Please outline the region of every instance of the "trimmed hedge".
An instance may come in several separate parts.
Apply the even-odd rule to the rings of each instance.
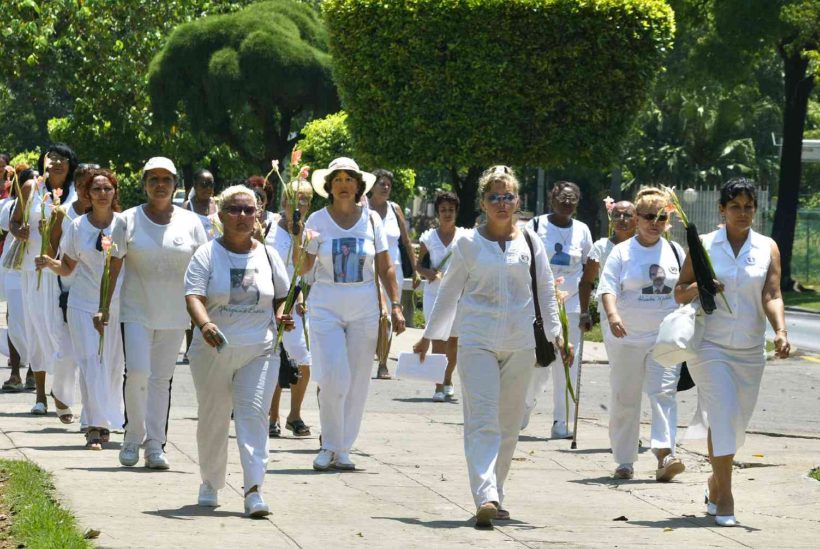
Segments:
[[[336,80],[351,130],[359,148],[394,165],[455,167],[482,166],[498,163],[555,167],[567,163],[606,166],[619,154],[619,143],[644,102],[674,36],[673,10],[662,0],[325,0],[322,4],[329,35]]]

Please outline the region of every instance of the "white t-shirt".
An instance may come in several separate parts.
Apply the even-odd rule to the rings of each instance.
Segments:
[[[607,237],[603,237],[596,241],[595,241],[587,259],[599,263],[599,277],[613,248],[614,250],[615,244]]]
[[[185,273],[189,262],[195,251],[208,240],[198,216],[192,212],[175,206],[169,224],[159,225],[151,221],[143,211],[144,204],[122,213],[126,223],[126,245],[125,274],[121,299],[121,322],[137,322],[151,329],[159,330],[184,329],[191,325],[185,302]]]
[[[608,259],[600,279],[597,292],[599,302],[604,294],[611,294],[615,296],[617,309],[628,334],[621,341],[643,343],[655,340],[660,323],[668,313],[679,307],[673,296],[674,287],[677,283],[680,273],[679,264],[671,246],[675,246],[682,265],[685,257],[683,249],[676,243],[667,241],[662,237],[654,246],[646,247],[638,242],[637,237],[633,237],[615,246]]]
[[[363,207],[359,220],[349,229],[344,229],[335,223],[325,208],[312,214],[306,222],[306,228],[318,233],[318,236],[307,244],[309,253],[316,255],[315,284],[329,285],[342,284],[353,284],[360,285],[372,283],[374,279],[374,265],[375,255],[388,249],[387,239],[379,216],[370,210]],[[375,235],[370,220],[374,219]]]
[[[230,346],[244,346],[272,343],[276,326],[272,299],[283,299],[288,295],[289,283],[284,265],[274,251],[258,242],[248,254],[231,253],[215,239],[200,247],[192,258],[185,274],[185,295],[199,295],[207,298],[207,308],[210,319],[226,337]],[[201,331],[195,330],[195,337],[202,339]]]
[[[424,245],[429,254],[430,262],[430,268],[435,269],[452,250],[455,243],[464,233],[465,229],[456,226],[455,234],[451,242],[446,247],[442,242],[436,228],[426,230],[419,238],[419,243]],[[424,309],[432,308],[435,296],[441,284],[441,280],[430,281],[424,280]],[[450,258],[443,268],[443,273],[445,273],[449,267],[452,256]],[[428,296],[432,298],[428,303]]]
[[[385,216],[382,220],[383,229],[387,240],[389,253],[393,264],[397,265],[401,265],[401,256],[399,248],[399,243],[401,236],[401,231],[395,209],[399,207],[396,203],[387,201],[387,212]]]
[[[72,278],[71,290],[69,293],[68,306],[89,313],[95,313],[99,310],[100,300],[100,285],[104,268],[105,254],[97,248],[101,234],[112,237],[116,248],[112,252],[112,257],[122,258],[126,253],[125,234],[125,222],[121,214],[115,213],[111,224],[102,230],[93,226],[86,215],[82,215],[69,224],[61,239],[62,254],[77,262]],[[110,301],[113,308],[118,302],[123,276],[122,269]]]
[[[63,217],[61,223],[61,228],[62,234],[60,244],[57,253],[58,257],[64,253],[63,243],[65,235],[73,221],[85,214],[78,213],[74,207],[76,201],[65,208],[66,213]],[[76,275],[76,271],[67,277],[59,276],[59,282],[62,290],[66,291],[72,288],[73,281]]]
[[[588,226],[583,222],[573,219],[569,227],[561,228],[549,222],[548,215],[541,215],[527,223],[527,227],[535,231],[542,241],[549,259],[551,269],[555,278],[563,277],[564,281],[560,286],[560,290],[568,294],[565,304],[568,313],[580,313],[580,303],[578,295],[578,288],[583,272],[583,267],[592,248],[593,240]]]
[[[292,236],[288,231],[280,227],[278,221],[278,216],[273,219],[269,230],[265,240],[266,245],[274,249],[285,266],[289,277],[292,277],[294,268],[292,257]]]

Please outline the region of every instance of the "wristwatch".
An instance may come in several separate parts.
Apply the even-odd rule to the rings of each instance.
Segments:
[[[398,308],[399,310],[403,312],[403,308],[400,302],[393,302],[391,308],[394,309]]]

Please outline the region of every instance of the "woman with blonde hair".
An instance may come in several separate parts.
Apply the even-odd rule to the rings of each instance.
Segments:
[[[597,293],[605,311],[609,329],[604,331],[604,341],[609,360],[611,393],[609,433],[613,457],[617,465],[614,476],[619,479],[632,479],[638,452],[642,387],[647,394],[652,409],[651,448],[657,459],[656,481],[665,482],[684,471],[685,466],[675,455],[677,416],[676,396],[680,367],[664,368],[650,354],[656,340],[660,324],[666,315],[678,307],[672,295],[685,255],[679,244],[663,239],[669,220],[667,194],[656,188],[645,188],[636,195],[635,206],[638,222],[636,235],[614,247],[603,269]]]
[[[536,361],[533,323],[538,302],[546,336],[559,348],[563,348],[552,272],[541,240],[531,231],[518,229],[515,218],[519,203],[519,182],[510,167],[496,166],[485,171],[479,181],[480,206],[487,219],[474,230],[468,230],[456,241],[447,274],[443,279],[423,336],[413,347],[423,361],[432,341],[448,340],[454,320],[457,316],[458,348],[458,371],[462,386],[464,417],[464,445],[471,488],[476,508],[476,527],[490,527],[493,519],[509,520],[509,512],[504,509],[504,483],[509,471],[525,412],[525,399]]]

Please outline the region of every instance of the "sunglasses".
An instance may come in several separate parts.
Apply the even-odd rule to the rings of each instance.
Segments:
[[[495,193],[491,193],[486,195],[486,199],[489,203],[494,205],[496,204],[503,203],[510,204],[514,203],[517,198],[517,195],[510,193],[501,194]]]
[[[668,214],[664,213],[648,214],[640,214],[639,212],[638,216],[642,218],[651,223],[656,221],[662,223],[666,222],[669,218]]]
[[[556,200],[561,203],[569,203],[574,205],[579,203],[579,197],[573,193],[565,193],[561,192],[556,196]]]
[[[222,210],[232,216],[240,216],[238,215],[253,216],[257,214],[257,208],[253,206],[229,206]]]

